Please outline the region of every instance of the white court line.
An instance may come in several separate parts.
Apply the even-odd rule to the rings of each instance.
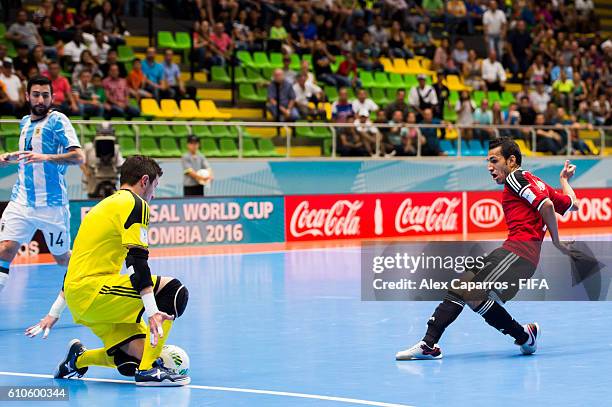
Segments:
[[[349,398],[300,393],[265,390],[241,388],[196,385],[187,385],[186,387],[194,389],[231,392],[260,394],[299,398],[324,400],[325,401],[333,401],[354,404],[383,407],[416,407],[408,405],[389,403]],[[95,378],[84,378],[72,378],[68,380],[76,380],[134,385],[133,381],[113,379]],[[53,379],[53,375],[47,374],[22,373],[14,372],[4,372],[0,371],[0,375],[8,376],[29,377]]]

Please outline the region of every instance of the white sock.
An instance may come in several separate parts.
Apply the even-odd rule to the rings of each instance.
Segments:
[[[6,284],[7,284],[9,276],[7,273],[0,272],[0,292],[1,292]]]

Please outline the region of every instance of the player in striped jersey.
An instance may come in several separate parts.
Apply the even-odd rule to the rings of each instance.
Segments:
[[[514,338],[523,354],[533,354],[537,348],[537,339],[540,334],[540,329],[538,323],[520,324],[501,305],[511,299],[518,293],[518,280],[532,278],[539,261],[541,244],[548,229],[553,244],[564,254],[570,255],[570,247],[565,243],[560,241],[556,213],[563,215],[568,211],[577,210],[575,194],[569,182],[575,172],[575,166],[566,161],[560,175],[561,192],[556,191],[536,176],[521,168],[522,156],[518,146],[512,139],[502,138],[491,142],[488,157],[488,170],[496,183],[504,186],[502,205],[508,228],[508,237],[501,247],[494,250],[483,260],[484,264],[482,268],[466,272],[464,278],[475,283],[484,283],[507,282],[509,288],[504,290],[493,289],[477,294],[450,290],[434,312],[427,324],[427,331],[422,341],[396,355],[396,360],[437,359],[443,357],[438,342],[446,328],[460,315],[466,303],[489,324],[501,332]]]
[[[59,266],[67,267],[70,256],[69,210],[65,176],[68,165],[79,165],[85,160],[76,133],[68,118],[62,113],[50,110],[53,100],[53,90],[49,79],[41,76],[32,79],[28,82],[26,97],[32,113],[22,119],[20,125],[19,151],[0,154],[0,166],[18,164],[18,177],[12,191],[10,201],[4,212],[0,221],[0,291],[7,284],[10,266],[22,243],[29,242],[37,229],[42,231],[50,251]],[[46,334],[57,320],[65,305],[64,298],[60,295],[45,318],[39,323],[28,330],[35,335],[42,331]]]

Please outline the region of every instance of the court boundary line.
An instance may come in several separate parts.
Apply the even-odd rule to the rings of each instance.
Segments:
[[[304,393],[288,392],[280,391],[230,387],[195,385],[191,385],[184,386],[193,389],[228,392],[258,394],[288,397],[340,402],[344,403],[382,407],[416,407],[411,405],[382,402],[342,397],[320,395]],[[49,374],[24,373],[16,372],[0,371],[0,376],[29,377],[53,379],[53,375]],[[134,385],[134,382],[126,380],[99,378],[72,378],[66,380],[75,380],[97,382],[108,383],[127,384]]]

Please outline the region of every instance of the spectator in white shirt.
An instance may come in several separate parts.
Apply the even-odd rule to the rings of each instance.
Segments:
[[[408,99],[408,103],[412,109],[414,109],[422,117],[425,109],[431,109],[435,110],[438,104],[437,94],[432,86],[426,84],[426,76],[420,73],[417,78],[419,84],[417,87],[413,87],[410,91]]]
[[[8,101],[13,107],[13,111],[18,115],[25,114],[25,93],[21,79],[17,75],[13,73],[13,68],[12,63],[4,61],[0,70],[0,80],[5,86],[7,95],[9,100]]]
[[[372,37],[373,42],[378,45],[385,50],[388,46],[388,39],[389,35],[386,29],[383,25],[383,19],[381,14],[377,14],[374,19],[374,24],[369,27],[368,30]]]
[[[503,67],[501,63],[497,61],[496,57],[497,55],[494,49],[490,49],[488,58],[483,61],[482,66],[482,76],[485,82],[488,91],[496,91],[500,92],[504,89],[506,78],[506,74]]]
[[[358,112],[364,109],[368,110],[370,112],[377,112],[379,109],[379,107],[372,99],[368,98],[367,90],[363,89],[359,89],[357,94],[357,98],[352,102],[354,112]]]
[[[536,83],[536,91],[529,93],[529,99],[536,113],[545,113],[547,106],[551,99],[549,94],[545,90],[544,83],[540,81]]]
[[[358,113],[358,117],[354,120],[355,128],[362,141],[367,152],[372,156],[377,156],[376,147],[377,139],[380,135],[378,128],[373,126],[370,117],[370,112],[366,109],[361,109]]]
[[[88,49],[84,39],[82,31],[79,28],[75,33],[72,41],[68,42],[64,47],[64,57],[69,58],[69,61],[75,64],[79,63],[83,51]]]
[[[491,0],[489,3],[489,9],[483,14],[483,24],[485,36],[488,43],[489,50],[496,50],[500,56],[503,54],[503,42],[506,36],[507,20],[504,12],[498,9],[498,4],[496,0]]]
[[[95,41],[90,46],[90,50],[93,56],[97,61],[99,65],[107,63],[107,56],[108,52],[111,48],[110,45],[105,42],[105,38],[103,32],[97,32],[95,36]]]
[[[296,97],[295,100],[296,105],[301,117],[306,117],[311,116],[325,121],[325,111],[319,108],[319,102],[323,100],[324,96],[322,89],[308,80],[306,75],[300,73],[297,77],[296,81],[293,85],[293,89]],[[310,107],[309,103],[314,103],[314,108]]]

